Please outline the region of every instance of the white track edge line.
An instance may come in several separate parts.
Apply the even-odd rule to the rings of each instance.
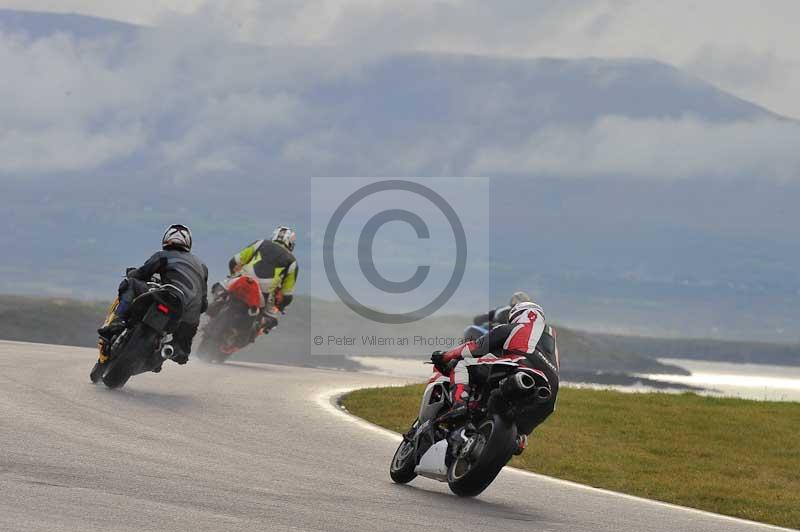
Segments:
[[[507,465],[504,470],[518,475],[531,477],[539,480],[634,501],[697,514],[707,517],[754,526],[770,530],[789,532],[796,532],[796,530],[782,527],[693,508],[636,496],[556,478],[523,470]],[[316,403],[325,410],[364,428],[391,438],[397,442],[402,438],[399,434],[358,417],[338,405],[339,401],[343,395],[362,388],[353,387],[349,388],[340,388],[324,392],[317,396]]]

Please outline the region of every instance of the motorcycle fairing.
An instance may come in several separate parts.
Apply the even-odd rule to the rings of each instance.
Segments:
[[[420,475],[434,480],[447,482],[447,472],[448,468],[445,461],[447,456],[448,448],[448,443],[447,439],[443,439],[430,447],[420,459],[419,464],[415,467],[415,472]]]
[[[434,419],[438,416],[444,407],[450,404],[449,390],[450,382],[449,377],[436,372],[427,385],[421,403],[418,418],[422,422]]]
[[[251,308],[263,308],[266,304],[258,282],[258,281],[247,275],[242,275],[231,279],[227,282],[225,287],[228,292],[246,305]]]

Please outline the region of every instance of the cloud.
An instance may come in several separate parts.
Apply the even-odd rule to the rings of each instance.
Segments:
[[[607,176],[658,179],[684,179],[702,177],[733,179],[751,178],[793,182],[800,178],[800,123],[771,119],[719,123],[708,123],[693,117],[667,120],[606,116],[587,126],[548,126],[536,132],[523,142],[513,146],[497,146],[485,148],[477,152],[469,173],[478,175],[507,174],[517,175],[538,174],[563,177]]]
[[[314,46],[344,46],[363,53],[382,51],[432,51],[526,57],[647,57],[678,66],[718,86],[784,114],[800,118],[800,104],[795,96],[800,90],[800,36],[795,29],[800,7],[796,0],[774,0],[766,10],[757,2],[729,2],[725,0],[623,1],[599,0],[404,0],[175,0],[163,3],[143,2],[141,7],[110,8],[100,0],[71,0],[71,9],[162,25],[188,14],[198,25],[211,20],[232,36],[243,41],[265,45]],[[64,9],[62,1],[37,0],[42,9]]]
[[[201,5],[188,15],[161,14],[162,29],[142,31],[134,39],[82,38],[61,34],[35,39],[14,33],[0,33],[0,62],[4,69],[4,83],[0,85],[0,174],[51,174],[79,170],[88,172],[125,164],[185,181],[204,175],[450,175],[547,174],[567,177],[619,175],[660,179],[705,176],[798,180],[799,129],[793,122],[763,118],[724,118],[733,102],[705,122],[698,113],[681,117],[668,110],[662,112],[672,118],[622,116],[610,108],[626,103],[614,87],[637,90],[630,80],[620,79],[618,65],[596,62],[570,64],[562,70],[505,61],[491,67],[487,79],[469,78],[456,59],[441,68],[435,61],[410,70],[430,77],[416,80],[392,74],[372,84],[359,85],[390,49],[401,48],[415,35],[421,48],[459,49],[470,45],[497,51],[546,49],[563,23],[587,45],[618,29],[618,19],[603,2],[538,2],[535,17],[530,4],[501,0],[503,6],[464,2],[410,2],[403,5],[377,1],[264,3],[246,0]],[[734,69],[734,58],[714,48],[692,58],[697,65],[718,65],[718,75],[741,85],[759,75],[774,75],[780,60],[768,53],[748,56]],[[570,82],[589,92],[564,103],[558,87],[542,87],[540,76],[579,76]],[[337,48],[264,48],[231,42],[232,36],[296,44],[335,43]],[[661,67],[653,84],[695,83]],[[679,107],[688,98],[708,97],[687,90],[673,105]],[[604,103],[590,102],[594,90],[609,92]],[[487,23],[502,18],[510,23],[502,30]],[[454,76],[441,83],[430,72]]]
[[[261,48],[232,45],[224,33],[210,31],[193,32],[176,21],[169,31],[143,31],[131,42],[109,38],[78,38],[63,33],[35,40],[21,33],[0,33],[0,63],[5,81],[0,85],[0,174],[49,173],[77,170],[89,171],[139,158],[148,167],[162,167],[178,176],[237,171],[246,163],[253,165],[276,147],[262,143],[282,140],[299,127],[308,127],[308,110],[299,93],[319,80],[343,73],[354,64],[348,60],[338,60],[326,54],[298,54],[292,50],[268,52]]]
[[[0,86],[0,115],[3,125],[0,135],[0,167],[4,173],[66,171],[91,169],[131,154],[145,145],[147,134],[143,123],[136,114],[138,97],[132,85],[119,75],[109,63],[108,42],[77,41],[66,36],[57,36],[44,41],[28,41],[13,35],[0,34],[0,63],[3,67],[4,81]]]
[[[39,130],[20,131],[16,130],[0,132],[0,157],[2,172],[8,174],[90,170],[119,159],[130,156],[144,145],[145,138],[143,129],[134,124],[126,127],[116,128],[104,128],[101,132],[91,133],[84,129],[65,126],[55,126]]]
[[[254,44],[289,46],[346,46],[351,53],[370,54],[392,50],[414,50],[486,54],[522,57],[647,57],[675,65],[743,98],[754,101],[777,112],[800,119],[800,37],[795,22],[800,16],[800,4],[794,0],[773,0],[767,10],[759,2],[730,2],[726,0],[621,1],[601,0],[401,0],[146,0],[124,3],[101,0],[0,0],[0,7],[83,13],[143,24],[168,26],[182,20],[189,30],[185,38],[210,30],[226,32],[230,37]]]

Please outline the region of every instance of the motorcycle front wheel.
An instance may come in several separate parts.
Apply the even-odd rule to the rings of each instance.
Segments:
[[[416,444],[412,441],[408,441],[404,439],[398,447],[392,459],[390,467],[390,476],[395,483],[404,484],[409,482],[417,476],[415,472],[416,464]]]

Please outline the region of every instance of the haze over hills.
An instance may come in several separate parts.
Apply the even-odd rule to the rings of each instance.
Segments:
[[[685,369],[657,362],[656,358],[690,358],[731,362],[762,363],[792,366],[800,365],[800,347],[766,343],[728,342],[694,339],[679,340],[589,333],[556,324],[563,376],[568,380],[613,383],[617,377],[604,377],[635,373],[685,374]],[[362,347],[362,334],[390,337],[419,335],[427,337],[458,337],[470,318],[454,316],[426,320],[410,326],[364,329],[363,324],[340,304],[315,300],[300,296],[276,330],[235,355],[234,360],[281,363],[305,366],[318,366],[351,369],[358,365],[342,356],[326,353],[324,347],[311,352],[311,335],[320,333],[320,320],[333,325],[328,331],[340,336],[354,336],[359,347],[349,355],[408,357],[424,362],[431,351],[444,346],[410,345],[406,347],[390,346]],[[106,315],[107,304],[94,301],[88,302],[74,300],[0,295],[0,339],[42,343],[93,347],[96,342],[95,331]]]
[[[0,11],[0,51],[8,81],[0,90],[4,134],[0,138],[0,223],[12,229],[0,235],[5,258],[0,265],[0,291],[107,299],[124,268],[142,261],[152,251],[163,226],[177,218],[194,226],[198,251],[219,278],[230,255],[280,222],[296,225],[301,233],[298,255],[302,265],[308,258],[310,176],[493,176],[491,191],[493,279],[492,292],[497,303],[519,288],[535,292],[554,321],[596,330],[657,335],[800,341],[800,256],[797,170],[800,160],[800,126],[664,64],[642,59],[531,60],[436,54],[383,54],[325,49],[272,49],[238,44],[188,28],[146,29],[92,17]]]
[[[281,363],[305,366],[322,366],[349,369],[359,365],[340,355],[325,352],[325,347],[311,353],[311,334],[318,334],[316,319],[336,323],[330,332],[339,336],[354,336],[361,344],[361,335],[408,336],[413,335],[458,337],[469,318],[456,316],[422,321],[414,326],[364,330],[363,323],[349,315],[349,311],[338,303],[314,301],[314,317],[310,318],[310,299],[301,296],[277,328],[268,335],[235,355],[234,360]],[[96,330],[108,311],[106,304],[71,300],[0,295],[0,339],[92,347],[97,344]],[[613,351],[583,332],[559,328],[559,337],[563,371],[570,375],[580,372],[585,378],[591,378],[591,373],[599,371],[619,373],[630,372],[682,374],[685,370],[660,363],[653,359],[617,349]],[[413,357],[422,363],[436,347],[411,346],[370,347],[348,355]]]

